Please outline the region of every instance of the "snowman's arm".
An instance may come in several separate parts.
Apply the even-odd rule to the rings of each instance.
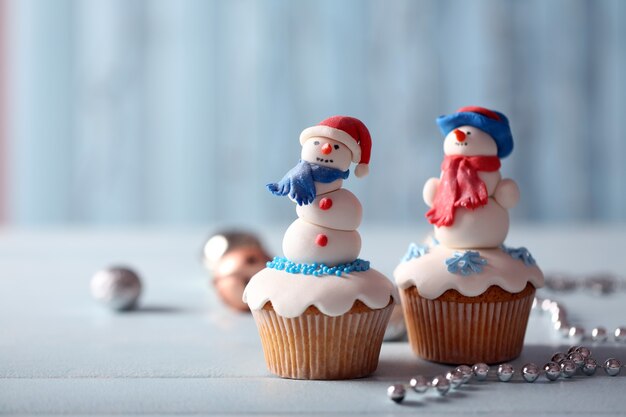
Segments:
[[[493,196],[497,203],[506,209],[510,209],[516,206],[519,200],[520,196],[520,192],[518,187],[516,183],[511,179],[502,179],[498,184],[494,192]]]
[[[423,198],[426,204],[430,207],[432,207],[436,193],[438,187],[441,179],[432,177],[432,178],[428,179],[425,184],[423,190]]]

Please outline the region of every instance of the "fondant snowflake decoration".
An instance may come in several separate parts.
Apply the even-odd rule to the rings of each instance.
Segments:
[[[502,245],[501,248],[504,252],[511,256],[512,258],[522,260],[526,266],[535,266],[536,262],[535,260],[527,248],[523,247],[515,248],[506,247],[505,245]]]
[[[409,261],[414,258],[418,258],[428,253],[428,247],[424,245],[414,244],[416,243],[411,243],[408,248],[406,253],[402,259],[403,263]]]
[[[463,253],[459,252],[455,252],[453,256],[449,258],[447,258],[445,262],[450,273],[459,274],[466,276],[473,274],[482,272],[483,266],[487,264],[487,260],[481,257],[479,252],[475,251],[466,251]]]

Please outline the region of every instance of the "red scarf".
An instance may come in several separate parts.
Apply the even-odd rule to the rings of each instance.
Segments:
[[[438,187],[435,196],[432,208],[425,214],[430,223],[439,227],[453,225],[456,207],[463,207],[469,209],[474,209],[486,205],[489,197],[484,183],[478,176],[479,171],[491,172],[499,170],[501,164],[498,156],[471,156],[454,155],[445,157],[441,167],[443,173]]]

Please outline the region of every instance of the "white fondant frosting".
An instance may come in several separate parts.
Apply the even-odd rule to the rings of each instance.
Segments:
[[[343,188],[335,191],[319,195],[310,205],[296,206],[296,211],[299,218],[313,224],[333,229],[342,230],[356,230],[360,225],[362,218],[362,207],[356,196],[351,192]]]
[[[498,204],[493,198],[489,198],[488,203],[484,206],[472,210],[461,207],[456,208],[454,223],[450,226],[434,227],[434,233],[437,240],[443,245],[453,248],[497,248],[503,243],[508,233],[509,227],[509,216],[508,211]]]
[[[472,210],[461,207],[456,207],[454,223],[450,226],[434,227],[436,238],[445,246],[456,248],[495,248],[504,243],[509,229],[509,215],[507,209],[497,202],[493,195],[501,181],[501,175],[499,171],[491,172],[478,171],[478,176],[484,183],[490,197],[486,205]],[[426,193],[426,189],[427,181],[424,191]]]
[[[487,192],[489,196],[493,196],[494,193],[502,178],[500,171],[489,172],[485,171],[478,171],[478,177],[482,180],[485,185]]]
[[[361,247],[361,239],[358,231],[342,231],[323,227],[307,222],[302,219],[296,219],[289,227],[284,235],[282,248],[285,257],[291,261],[297,263],[324,263],[330,266],[352,262],[358,257]],[[317,245],[317,240],[320,235],[326,236],[326,242],[325,246]]]
[[[502,206],[506,209],[510,209],[516,206],[519,201],[520,196],[520,192],[518,187],[516,183],[511,179],[502,179],[499,183],[493,194],[495,200]]]
[[[430,299],[437,298],[449,289],[454,289],[466,296],[477,296],[485,292],[490,286],[495,285],[513,294],[522,291],[529,282],[536,288],[543,287],[544,277],[542,271],[536,266],[528,266],[521,260],[515,259],[499,248],[483,249],[476,249],[487,262],[483,267],[482,272],[465,276],[449,272],[445,263],[446,259],[453,257],[454,253],[464,251],[439,245],[431,248],[429,252],[422,256],[400,264],[396,268],[393,275],[399,288],[405,289],[415,285],[421,296]]]
[[[307,275],[289,273],[283,270],[265,268],[252,277],[243,294],[243,301],[247,303],[251,310],[259,310],[269,301],[278,315],[288,318],[300,316],[310,306],[314,306],[327,316],[340,316],[350,310],[356,300],[359,300],[372,309],[380,309],[388,305],[391,297],[397,302],[398,298],[397,291],[392,282],[379,272],[373,269],[345,274],[340,277],[329,275],[318,277]]]

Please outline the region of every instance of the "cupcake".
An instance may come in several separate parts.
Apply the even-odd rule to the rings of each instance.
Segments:
[[[423,193],[425,202],[430,208],[425,217],[434,225],[434,239],[431,245],[412,245],[393,275],[399,288],[411,347],[418,356],[432,361],[455,364],[484,362],[496,363],[514,359],[520,354],[536,288],[543,286],[543,274],[526,247],[512,248],[504,245],[509,226],[508,210],[516,205],[519,199],[519,191],[514,181],[500,178],[500,160],[510,154],[513,148],[513,140],[508,120],[502,113],[473,106],[459,109],[455,114],[438,117],[437,122],[444,137],[444,159],[440,178],[431,178],[425,184]]]
[[[372,140],[365,125],[356,118],[335,116],[301,132],[300,141],[302,146],[301,161],[277,183],[268,184],[268,188],[274,195],[287,196],[296,203],[298,217],[286,231],[283,241],[283,257],[276,257],[251,279],[244,292],[243,299],[248,305],[257,324],[267,365],[270,371],[281,377],[299,379],[345,379],[363,377],[375,371],[386,327],[398,296],[392,282],[370,266],[369,262],[359,258],[361,239],[357,229],[362,219],[362,207],[355,195],[341,187],[348,177],[350,162],[358,163],[355,174],[359,177],[367,174]]]
[[[340,276],[333,274],[316,275],[287,272],[276,268],[285,264],[284,259],[276,258],[269,267],[255,275],[243,295],[251,310],[259,331],[267,365],[271,372],[281,377],[299,379],[346,379],[367,376],[376,370],[383,338],[393,307],[393,289],[388,279],[373,269],[344,273]]]

